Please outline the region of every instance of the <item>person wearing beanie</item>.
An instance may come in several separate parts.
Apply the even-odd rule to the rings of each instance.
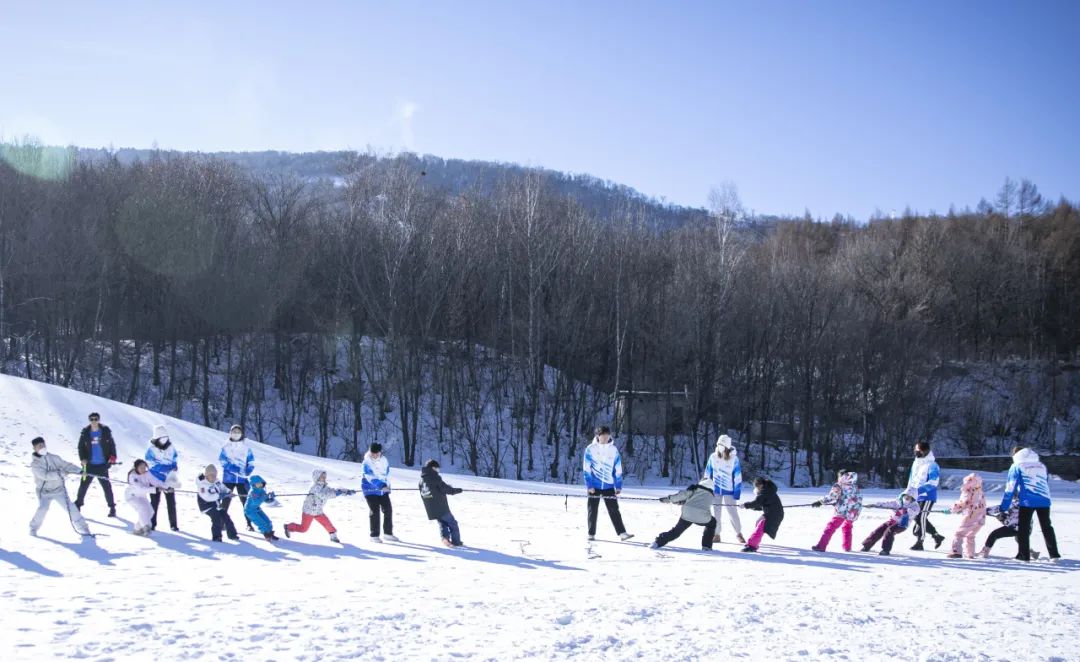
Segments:
[[[77,448],[84,475],[79,487],[74,505],[81,510],[88,490],[96,476],[104,494],[109,510],[108,517],[116,517],[116,506],[108,470],[117,463],[117,456],[115,442],[110,428],[100,423],[101,418],[99,413],[93,412],[88,415],[89,424],[81,430]]]
[[[588,491],[587,506],[587,539],[591,541],[595,538],[600,500],[603,501],[614,528],[621,541],[626,541],[634,536],[627,532],[619,508],[617,497],[621,492],[623,477],[621,455],[611,440],[610,428],[606,426],[598,426],[595,430],[594,440],[585,450],[583,458],[583,477]]]
[[[212,541],[221,542],[223,529],[230,540],[238,540],[239,536],[232,520],[228,513],[228,507],[232,492],[222,483],[218,481],[218,473],[216,467],[212,464],[207,466],[197,480],[197,501],[200,512],[209,517],[211,521],[211,531]]]
[[[254,473],[254,455],[246,441],[243,427],[237,424],[230,426],[228,440],[224,443],[219,456],[219,461],[222,465],[222,482],[229,490],[238,492],[241,503],[244,508],[246,524],[249,531],[255,530],[246,510],[247,496],[249,492],[249,477]]]
[[[736,540],[745,545],[737,505],[741,495],[741,489],[743,481],[740,461],[730,436],[725,434],[719,436],[714,453],[710,455],[706,466],[705,477],[713,480],[713,510],[717,525],[713,542],[720,542],[721,520],[722,511],[725,512],[736,534]]]
[[[46,441],[41,437],[37,437],[32,440],[33,453],[31,465],[39,505],[30,523],[30,535],[36,536],[50,505],[55,502],[61,505],[68,513],[71,524],[76,531],[84,536],[91,536],[88,525],[77,507],[69,499],[64,480],[66,475],[83,473],[81,467],[65,460],[56,455],[47,452]]]
[[[178,525],[175,494],[174,490],[179,487],[177,453],[169,437],[167,430],[164,425],[159,424],[153,426],[151,438],[144,458],[148,464],[150,473],[169,488],[155,490],[150,496],[150,502],[152,510],[151,525],[151,530],[156,530],[158,508],[160,503],[162,493],[164,493],[171,531],[179,531]]]
[[[392,508],[390,497],[389,462],[382,452],[382,445],[374,441],[365,454],[362,466],[362,491],[369,508],[369,533],[372,542],[382,542],[383,539],[394,542],[399,540],[393,533]],[[384,536],[380,539],[380,516]]]
[[[440,534],[443,544],[450,548],[464,546],[461,540],[459,526],[449,507],[446,496],[460,494],[463,490],[459,488],[455,488],[444,482],[441,476],[439,463],[435,459],[430,459],[423,465],[419,487],[420,494],[429,520],[437,520],[440,530]]]

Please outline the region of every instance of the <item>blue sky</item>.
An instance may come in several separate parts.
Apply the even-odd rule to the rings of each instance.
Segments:
[[[1030,178],[1049,199],[1080,197],[1080,2],[493,2],[309,2],[73,3],[0,0],[0,137],[33,135],[48,143],[212,151],[233,150],[404,149],[446,157],[507,161],[595,175],[680,204],[705,205],[710,187],[729,180],[737,185],[745,205],[761,213],[851,214],[858,218],[907,207],[941,212],[991,198],[1006,176]]]

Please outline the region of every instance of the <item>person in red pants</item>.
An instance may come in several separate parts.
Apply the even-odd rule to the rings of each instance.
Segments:
[[[316,521],[324,527],[329,534],[331,542],[340,542],[335,528],[330,520],[324,513],[325,504],[329,500],[338,496],[355,494],[354,490],[339,489],[328,486],[325,470],[317,469],[312,473],[314,482],[308,493],[303,505],[301,523],[287,523],[284,528],[286,537],[291,537],[291,533],[295,532],[302,533],[307,531],[311,525],[312,521]]]

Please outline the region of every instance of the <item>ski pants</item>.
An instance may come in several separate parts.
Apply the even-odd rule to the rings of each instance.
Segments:
[[[1049,507],[1037,508],[1028,508],[1021,505],[1019,511],[1018,538],[1018,554],[1016,558],[1026,561],[1030,560],[1030,538],[1032,530],[1032,516],[1037,515],[1044,540],[1047,548],[1047,552],[1050,558],[1060,558],[1055,532],[1052,526]]]
[[[115,508],[115,502],[111,483],[108,476],[109,464],[90,464],[86,466],[86,471],[80,483],[75,504],[80,509],[84,503],[85,496],[94,479],[97,478],[101,486],[105,496],[107,504],[110,508]]]
[[[436,519],[440,529],[440,537],[450,540],[452,545],[458,546],[462,545],[459,526],[457,521],[452,513],[448,512]]]
[[[895,524],[891,521],[887,521],[879,526],[862,542],[862,547],[868,550],[874,546],[880,540],[882,540],[882,550],[887,552],[891,551],[894,541],[895,536],[904,531],[906,527]]]
[[[211,519],[211,530],[212,540],[217,541],[222,541],[222,531],[224,530],[227,535],[230,539],[237,539],[238,535],[233,522],[226,509],[221,509],[214,507],[202,512]]]
[[[841,516],[834,516],[827,524],[816,546],[822,549],[826,549],[831,539],[837,529],[842,529],[842,546],[845,551],[852,551],[853,525],[853,521],[847,519]]]
[[[765,533],[766,523],[766,517],[762,516],[758,520],[755,526],[755,529],[747,541],[746,545],[752,549],[757,550]]]
[[[603,501],[616,532],[619,536],[627,531],[623,522],[614,488],[596,490],[595,494],[589,494],[587,501],[587,512],[588,534],[595,536],[600,502]]]
[[[329,518],[325,514],[313,515],[303,512],[300,524],[292,523],[285,524],[285,529],[290,532],[304,533],[309,529],[313,521],[321,524],[326,531],[331,534],[336,533],[336,530]]]
[[[920,513],[916,519],[913,529],[913,533],[920,543],[924,541],[925,535],[938,536],[937,530],[928,519],[928,517],[936,501],[928,500],[919,502],[920,509]]]
[[[69,500],[66,490],[58,491],[39,495],[39,505],[29,525],[34,533],[39,529],[50,506],[54,502],[60,505],[68,514],[72,525],[78,533],[89,536],[90,532],[87,523],[74,503]]]
[[[261,508],[257,508],[250,510],[245,508],[244,514],[246,519],[262,534],[270,533],[273,529],[272,523],[268,516],[263,512]]]
[[[382,494],[380,495],[365,495],[365,499],[369,507],[369,528],[371,537],[378,537],[380,532],[380,513],[382,516],[382,531],[387,535],[393,535],[392,507],[389,494]]]
[[[171,491],[164,491],[170,526],[172,528],[178,528],[177,518],[175,493]],[[152,528],[156,529],[157,523],[157,513],[163,490],[159,489],[150,495],[150,501],[153,512],[151,523]]]
[[[239,498],[242,506],[246,505],[247,497],[249,490],[249,485],[245,482],[241,483],[224,483],[225,487],[229,489],[230,493],[235,489],[239,495]],[[250,526],[252,522],[245,511],[244,515],[246,523]]]
[[[680,518],[676,524],[671,530],[661,533],[656,537],[655,542],[658,547],[662,547],[681,536],[690,527],[696,523]],[[712,549],[712,542],[717,526],[717,517],[712,517],[708,523],[699,525],[704,527],[701,544],[702,548]]]
[[[734,496],[730,495],[714,495],[713,504],[713,511],[716,522],[716,533],[719,534],[722,528],[720,524],[722,511],[726,511],[726,515],[737,535],[742,535],[741,523],[736,500]]]
[[[126,497],[127,503],[136,511],[137,519],[136,529],[144,528],[148,528],[152,526],[153,511],[148,497],[131,495]]]
[[[969,558],[974,557],[975,545],[975,538],[977,534],[983,526],[983,522],[975,521],[967,524],[963,524],[956,530],[952,544],[952,553],[957,554],[963,554]]]

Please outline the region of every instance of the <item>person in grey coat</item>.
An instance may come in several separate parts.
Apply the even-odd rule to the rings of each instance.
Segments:
[[[47,452],[45,440],[41,437],[36,437],[32,441],[34,451],[31,463],[39,505],[30,523],[30,534],[36,535],[51,504],[55,501],[67,510],[73,528],[82,535],[87,536],[92,535],[85,520],[73,502],[69,499],[64,481],[67,474],[82,474],[82,468],[55,455]]]
[[[670,530],[659,534],[650,547],[654,549],[658,549],[681,536],[691,525],[696,524],[704,526],[702,538],[702,550],[711,550],[717,522],[712,513],[713,491],[713,479],[705,478],[700,481],[677,493],[658,499],[662,502],[682,505],[680,518],[675,526]]]

